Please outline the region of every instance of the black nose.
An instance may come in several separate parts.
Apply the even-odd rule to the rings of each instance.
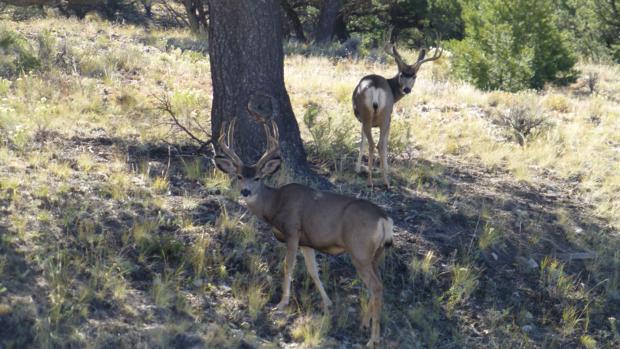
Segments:
[[[242,189],[244,190],[240,190],[242,191],[240,192],[242,196],[246,197],[250,195],[251,193],[251,191],[247,189]]]
[[[411,88],[406,87],[406,88],[403,89],[404,93],[408,94],[409,93],[411,92]]]

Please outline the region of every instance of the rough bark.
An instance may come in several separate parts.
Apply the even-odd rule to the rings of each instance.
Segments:
[[[319,18],[315,33],[315,41],[318,43],[327,43],[331,41],[336,37],[340,40],[346,40],[347,36],[346,27],[342,15],[343,0],[324,0],[319,13]]]
[[[274,117],[280,132],[280,147],[287,169],[296,177],[313,177],[308,165],[299,130],[284,83],[282,28],[279,0],[209,0],[209,48],[213,89],[212,120],[212,129],[213,139],[217,139],[223,122],[238,118],[235,134],[235,150],[242,160],[249,164],[254,164],[262,154],[266,143],[262,128],[245,110],[251,97],[261,94],[273,96],[277,102],[277,113]]]

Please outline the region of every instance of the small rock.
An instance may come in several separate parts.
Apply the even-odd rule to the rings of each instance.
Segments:
[[[527,268],[530,269],[536,269],[539,267],[536,261],[530,257],[529,258],[521,257],[523,256],[519,256],[515,258],[522,266]]]

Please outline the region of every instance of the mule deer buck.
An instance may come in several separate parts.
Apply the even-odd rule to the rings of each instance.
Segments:
[[[399,71],[394,77],[387,79],[382,76],[373,74],[363,77],[354,90],[352,98],[353,110],[357,119],[362,123],[360,149],[355,169],[360,174],[364,143],[368,140],[368,185],[373,186],[372,172],[374,157],[374,144],[371,129],[379,126],[380,132],[378,147],[380,158],[380,165],[384,183],[389,190],[389,181],[387,155],[391,116],[394,104],[411,92],[419,70],[422,64],[439,59],[443,51],[439,44],[439,38],[433,56],[425,59],[426,49],[420,51],[417,61],[409,66],[402,58],[393,44],[389,43],[390,31],[387,36],[386,53],[395,59]]]
[[[372,319],[372,328],[368,346],[373,346],[380,341],[380,315],[382,304],[383,284],[380,277],[378,265],[385,247],[392,245],[393,231],[393,223],[384,210],[368,201],[328,192],[318,191],[300,184],[288,184],[276,189],[263,183],[263,179],[275,173],[281,165],[278,130],[274,121],[268,126],[265,117],[251,107],[251,102],[248,106],[248,112],[261,121],[267,138],[267,149],[257,163],[251,166],[244,164],[232,148],[235,123],[236,119],[232,120],[228,128],[223,123],[218,141],[220,152],[214,158],[215,165],[222,171],[237,178],[237,185],[250,211],[273,227],[276,239],[286,244],[287,249],[284,266],[283,293],[277,308],[282,310],[289,303],[292,274],[295,266],[297,250],[300,248],[305,260],[306,267],[322,299],[323,309],[327,314],[332,302],[326,293],[319,277],[315,257],[315,250],[332,255],[348,252],[359,275],[370,292],[370,300],[369,307],[362,320],[362,325],[368,328]]]

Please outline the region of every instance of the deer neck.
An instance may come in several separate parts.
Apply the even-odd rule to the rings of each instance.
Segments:
[[[394,100],[394,104],[395,103],[401,99],[405,94],[401,91],[398,80],[398,73],[397,75],[387,80],[388,83],[392,92]]]
[[[256,193],[245,199],[247,205],[250,211],[255,215],[259,217],[268,221],[272,215],[271,213],[274,202],[276,189],[271,187],[264,184],[262,184],[256,192]]]

